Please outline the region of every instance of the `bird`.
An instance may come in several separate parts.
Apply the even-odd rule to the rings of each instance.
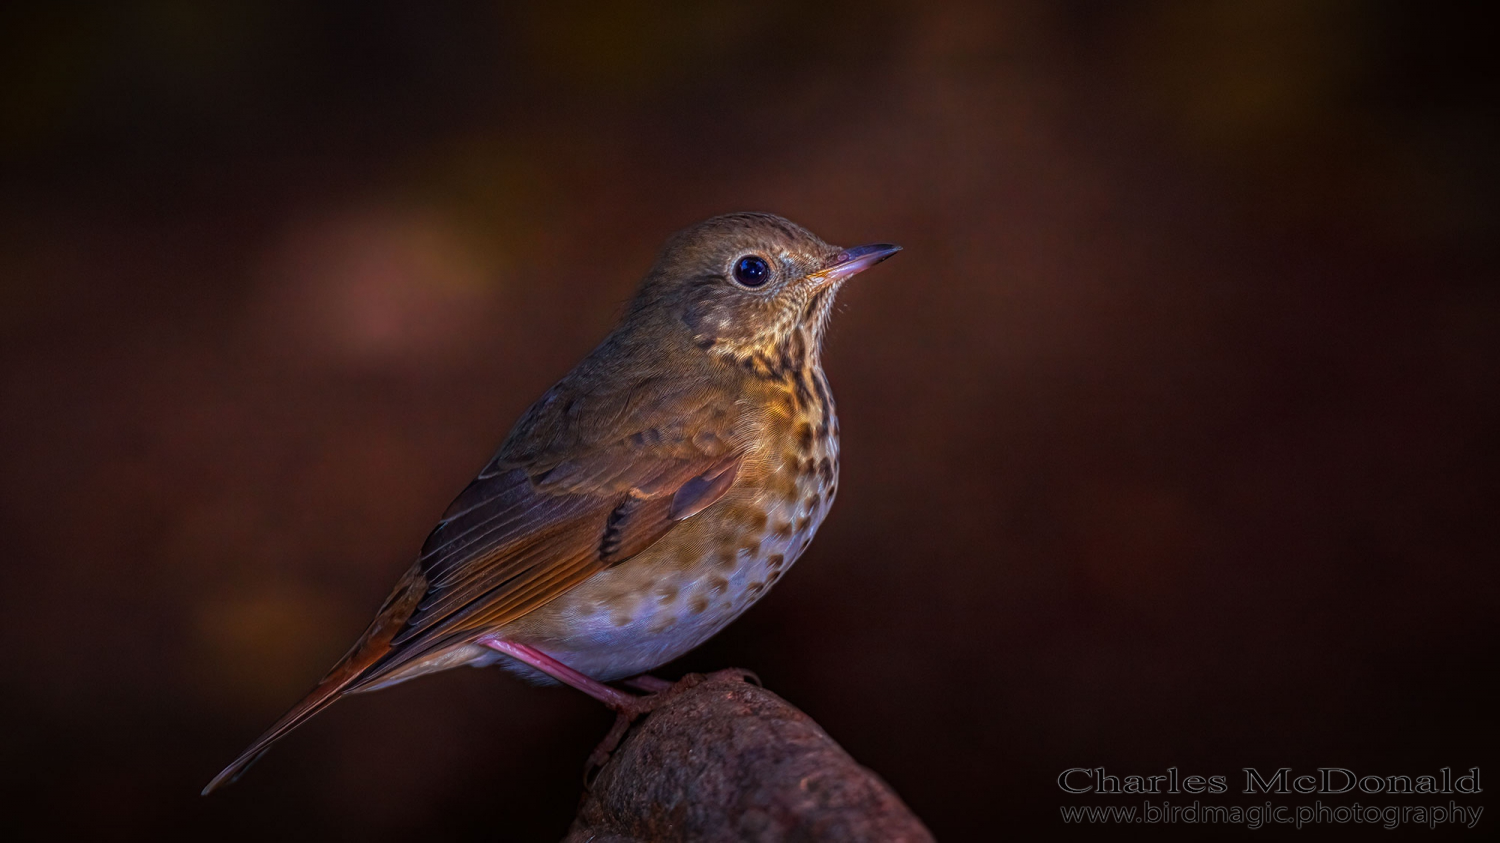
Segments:
[[[889,243],[839,249],[783,217],[765,213],[732,213],[708,219],[670,237],[606,339],[522,414],[493,457],[449,506],[364,633],[315,688],[203,788],[205,795],[235,780],[275,742],[346,694],[369,692],[455,666],[500,665],[535,682],[569,684],[623,713],[641,698],[607,683],[625,681],[638,690],[659,691],[671,684],[648,674],[715,635],[766,593],[806,549],[831,506],[838,484],[839,425],[822,362],[822,346],[836,296],[847,280],[901,250]]]

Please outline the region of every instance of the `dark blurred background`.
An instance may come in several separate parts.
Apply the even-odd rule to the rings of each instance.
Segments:
[[[446,505],[487,458],[517,415],[603,335],[668,233],[717,212],[752,209],[783,213],[837,244],[898,241],[907,251],[846,289],[826,357],[845,430],[841,498],[813,547],[778,589],[711,643],[661,673],[743,665],[816,718],[947,840],[1063,833],[1058,805],[1112,802],[1064,797],[1054,782],[1063,768],[1104,766],[1113,774],[1223,774],[1238,792],[1245,768],[1341,766],[1386,776],[1495,765],[1497,322],[1497,118],[1490,32],[1458,5],[1335,2],[660,4],[206,4],[166,1],[0,11],[0,524],[5,538],[0,670],[0,787],[11,827],[125,839],[558,839],[577,805],[583,760],[612,718],[582,694],[529,687],[497,671],[458,670],[341,703],[283,743],[233,789],[203,800],[198,788],[309,687],[357,635]]]

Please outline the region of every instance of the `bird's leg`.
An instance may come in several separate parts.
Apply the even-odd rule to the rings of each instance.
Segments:
[[[663,692],[672,687],[674,683],[646,674],[642,674],[625,680],[623,684],[636,690],[651,694]]]
[[[616,722],[606,736],[590,755],[585,768],[585,782],[589,784],[593,773],[603,766],[623,738],[633,721],[680,693],[704,681],[707,677],[697,674],[690,674],[676,684],[645,674],[626,680],[625,684],[648,693],[649,697],[638,697],[611,687],[570,667],[532,647],[500,639],[487,637],[479,639],[477,643],[518,660],[565,684],[581,691],[602,702],[618,714]],[[714,674],[732,673],[743,680],[759,681],[750,672],[732,669]]]
[[[540,671],[562,683],[581,691],[600,701],[613,710],[623,713],[636,711],[639,698],[611,687],[588,676],[529,646],[494,638],[482,638],[477,643],[512,657]]]

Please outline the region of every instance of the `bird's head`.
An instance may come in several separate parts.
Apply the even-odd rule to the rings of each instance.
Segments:
[[[715,217],[678,233],[669,240],[633,302],[630,318],[645,318],[670,330],[685,330],[692,345],[754,371],[775,373],[788,365],[801,365],[808,356],[816,359],[836,293],[847,279],[896,253],[901,247],[885,243],[845,249],[830,245],[807,230],[779,216],[761,213],[739,213]]]

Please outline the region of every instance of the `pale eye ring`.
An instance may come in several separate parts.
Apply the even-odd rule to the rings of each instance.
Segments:
[[[737,259],[733,267],[733,276],[736,283],[748,288],[757,288],[768,282],[771,277],[771,269],[769,264],[764,258],[754,254],[748,254]]]

